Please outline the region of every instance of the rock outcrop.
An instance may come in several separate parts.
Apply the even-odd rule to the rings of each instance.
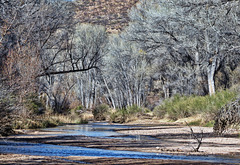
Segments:
[[[102,25],[106,27],[108,32],[116,32],[120,31],[128,24],[129,20],[128,13],[132,6],[133,6],[140,0],[79,0],[76,2],[77,4],[76,19],[83,23],[88,23]]]

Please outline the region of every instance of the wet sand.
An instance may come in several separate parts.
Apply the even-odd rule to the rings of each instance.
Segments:
[[[240,158],[240,140],[238,132],[229,132],[222,136],[217,136],[212,133],[212,128],[200,127],[192,127],[195,134],[199,137],[203,135],[202,144],[198,152],[193,152],[193,148],[197,146],[198,143],[192,137],[189,127],[180,124],[166,123],[159,124],[145,124],[143,125],[137,124],[138,127],[130,129],[119,129],[118,132],[127,135],[136,135],[136,139],[116,139],[102,138],[83,136],[55,136],[46,131],[36,131],[32,130],[23,132],[29,136],[10,136],[4,140],[25,141],[35,143],[41,143],[59,145],[78,146],[92,148],[97,148],[113,150],[125,150],[132,151],[151,152],[167,154],[182,155],[219,155],[230,156],[236,158]],[[142,159],[112,158],[90,157],[68,157],[63,159],[58,157],[31,156],[12,154],[0,154],[0,160],[1,164],[83,164],[80,162],[85,162],[95,164],[217,164],[215,163],[207,163],[190,161],[162,160]],[[153,138],[151,140],[147,138]]]
[[[42,164],[55,164],[61,165],[88,164],[94,164],[103,165],[110,164],[117,165],[115,164],[121,165],[125,165],[123,164],[130,165],[142,164],[155,165],[159,164],[172,165],[170,164],[181,165],[187,164],[190,165],[212,165],[216,164],[220,165],[224,163],[215,163],[195,162],[187,161],[169,160],[165,160],[145,159],[135,159],[119,158],[115,158],[95,157],[83,157],[79,156],[71,157],[54,157],[38,156],[34,156],[15,154],[0,154],[0,164],[9,164],[7,165],[14,164],[18,164],[25,165],[29,164],[33,165]]]
[[[213,134],[213,130],[212,127],[205,127],[191,126],[194,133],[199,139],[203,136],[201,145],[198,152],[194,152],[194,148],[198,147],[198,142],[194,139],[189,127],[180,124],[170,123],[163,123],[159,124],[145,124],[143,125],[137,124],[137,127],[131,128],[127,128],[119,129],[116,131],[124,135],[121,137],[126,137],[129,135],[133,135],[137,137],[132,139],[127,138],[119,139],[115,139],[92,137],[84,136],[80,135],[76,136],[61,136],[51,135],[53,132],[41,131],[28,131],[24,132],[29,136],[10,136],[6,139],[16,141],[24,141],[36,143],[43,143],[48,144],[63,145],[78,146],[92,148],[97,148],[113,150],[123,150],[134,151],[147,152],[164,153],[169,154],[169,153],[185,155],[219,155],[232,156],[240,158],[240,135],[238,131],[230,131],[220,136]],[[60,132],[55,132],[56,133],[62,133]]]
[[[194,133],[200,140],[202,136],[202,143],[199,149],[199,152],[193,152],[194,148],[198,147],[198,142],[193,136],[188,126],[178,125],[155,126],[145,127],[140,127],[139,129],[127,130],[123,130],[118,132],[129,135],[146,135],[154,137],[160,140],[158,147],[153,151],[158,153],[157,149],[161,152],[167,153],[171,152],[172,153],[192,154],[211,155],[219,155],[234,156],[240,159],[240,135],[239,131],[234,130],[230,130],[222,135],[220,136],[213,134],[213,127],[207,127],[191,126]]]

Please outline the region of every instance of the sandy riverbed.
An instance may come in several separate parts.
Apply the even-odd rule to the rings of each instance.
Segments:
[[[71,157],[54,157],[38,156],[34,156],[15,154],[0,154],[0,164],[14,165],[17,164],[25,165],[29,164],[33,165],[44,164],[65,165],[86,164],[111,165],[109,164],[116,165],[133,165],[140,164],[157,165],[161,164],[170,165],[174,164],[177,165],[182,165],[186,164],[191,165],[213,165],[217,163],[194,162],[188,161],[168,160],[164,160],[144,159],[135,159],[119,158],[115,158],[95,157],[83,157],[79,156]],[[224,164],[222,163],[218,163],[218,165]]]
[[[197,146],[196,140],[192,138],[189,127],[180,124],[172,123],[145,123],[142,125],[135,123],[133,123],[139,126],[131,129],[122,129],[117,132],[128,135],[139,135],[139,138],[128,140],[130,139],[112,139],[92,137],[82,136],[53,136],[48,132],[31,130],[23,132],[31,136],[10,136],[4,140],[24,141],[36,143],[41,143],[61,145],[80,146],[82,147],[97,148],[115,150],[125,150],[134,151],[151,152],[171,154],[190,155],[222,155],[231,156],[236,158],[240,158],[240,143],[239,132],[229,132],[222,136],[213,135],[212,128],[202,127],[192,127],[195,134],[199,137],[201,136],[201,132],[203,132],[203,137],[202,144],[200,147],[199,152],[193,152],[193,148]],[[0,160],[1,164],[81,164],[80,161],[96,164],[204,164],[197,162],[171,161],[172,160],[130,159],[110,158],[88,157],[68,157],[67,161],[58,157],[29,156],[14,154],[0,154]],[[157,139],[158,140],[140,139],[145,136]],[[204,163],[208,165],[212,163]]]
[[[191,126],[192,130],[199,139],[203,136],[201,145],[198,152],[193,152],[193,148],[195,148],[199,145],[196,139],[194,139],[189,127],[188,126],[163,124],[158,126],[158,125],[147,127],[140,127],[139,129],[127,130],[123,130],[118,132],[129,135],[149,135],[158,139],[160,139],[159,145],[151,149],[151,151],[158,152],[164,152],[164,153],[168,152],[175,153],[192,154],[215,155],[230,155],[235,156],[240,158],[240,135],[238,131],[231,130],[225,133],[224,135],[220,136],[213,134],[213,127],[207,127]]]

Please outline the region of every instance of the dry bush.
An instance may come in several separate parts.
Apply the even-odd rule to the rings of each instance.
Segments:
[[[214,132],[218,134],[222,134],[225,131],[231,126],[237,127],[240,126],[240,98],[237,99],[229,104],[228,104],[220,109],[220,110],[216,116],[214,127]]]
[[[93,112],[94,120],[99,121],[106,120],[107,115],[109,108],[109,106],[105,104],[100,104],[102,105],[99,105],[94,108],[92,114]]]

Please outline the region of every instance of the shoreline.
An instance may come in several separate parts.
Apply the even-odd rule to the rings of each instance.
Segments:
[[[116,129],[115,131],[123,135],[118,137],[132,136],[131,135],[140,137],[135,140],[111,139],[105,138],[91,137],[82,135],[72,136],[61,136],[61,131],[52,132],[39,130],[31,130],[18,131],[21,133],[4,138],[10,140],[23,141],[37,143],[41,143],[61,145],[66,145],[65,143],[61,144],[61,142],[67,142],[68,145],[75,146],[80,146],[85,147],[106,149],[123,150],[146,152],[152,152],[165,154],[188,155],[197,155],[202,156],[202,155],[225,156],[231,157],[234,156],[240,156],[240,136],[239,132],[231,130],[227,133],[220,136],[213,134],[212,127],[191,126],[194,132],[198,136],[200,136],[202,130],[203,132],[203,138],[202,143],[200,147],[199,152],[194,152],[193,149],[197,144],[197,142],[192,136],[189,127],[184,125],[180,123],[171,123],[167,122],[163,123],[143,123],[136,122],[132,123],[127,123],[122,125],[137,126],[134,128],[124,128]],[[145,136],[159,140],[160,142],[153,143],[149,140],[144,139]],[[119,144],[124,142],[127,144],[120,147],[115,147]],[[145,147],[143,142],[147,144],[151,144],[152,146]],[[59,133],[60,136],[50,135],[54,133]],[[90,143],[92,141],[99,142],[96,144]],[[75,143],[68,143],[68,141],[75,141]],[[131,142],[134,142],[133,146],[129,146]],[[101,141],[104,145],[99,145]],[[135,147],[139,145],[142,145],[142,147]],[[78,144],[82,142],[85,144]],[[59,142],[54,142],[56,140]]]
[[[137,121],[129,123],[135,125],[143,125],[137,129],[122,130],[116,131],[122,134],[131,135],[150,136],[159,139],[161,142],[158,148],[154,149],[154,151],[166,154],[170,154],[193,155],[200,155],[198,156],[205,155],[220,156],[233,157],[240,158],[240,132],[236,130],[230,130],[222,135],[217,135],[213,133],[213,127],[192,126],[187,126],[181,123],[171,123],[167,122],[163,123],[158,123],[146,120],[141,122]],[[203,134],[202,143],[199,148],[199,152],[193,152],[193,146],[195,149],[198,144],[197,140],[193,136],[192,131],[191,133],[190,127],[195,135],[200,139]]]
[[[59,145],[77,146],[91,148],[97,148],[111,150],[122,150],[131,151],[150,152],[162,154],[175,155],[200,156],[215,156],[235,158],[240,158],[240,141],[239,134],[235,132],[232,132],[223,136],[216,136],[212,134],[212,128],[191,126],[195,133],[198,135],[202,129],[204,134],[202,144],[200,147],[199,152],[192,152],[192,147],[197,144],[195,140],[191,138],[189,127],[181,124],[171,123],[127,123],[126,125],[132,125],[137,127],[131,128],[123,128],[115,130],[124,136],[133,135],[140,138],[138,139],[130,139],[99,138],[80,135],[76,136],[61,136],[61,131],[58,137],[50,134],[53,132],[34,130],[22,131],[26,134],[15,135],[5,138],[5,140],[22,141],[33,143],[39,143]],[[162,160],[163,164],[167,163],[174,164],[183,163],[185,161],[179,160]],[[0,154],[0,160],[7,162],[7,155],[4,159],[4,154]],[[145,163],[149,164],[158,162],[155,160],[145,160]],[[96,161],[99,159],[90,157],[85,159],[90,162],[94,160]],[[111,162],[111,158],[98,158],[106,161],[104,163]],[[70,159],[83,160],[83,157],[72,157]],[[158,140],[141,139],[141,138],[148,137],[155,138]],[[19,155],[16,156],[16,161],[20,161],[17,158],[23,156]],[[138,162],[143,160],[140,159],[133,159]],[[198,163],[193,161],[186,161],[192,163]],[[46,157],[46,161],[51,158]],[[32,156],[26,156],[30,159]],[[39,159],[45,159],[45,158],[39,157]],[[206,162],[209,164],[214,164],[212,163]],[[7,154],[11,157],[11,155]]]
[[[194,161],[174,160],[154,159],[145,159],[117,158],[97,157],[78,156],[62,157],[57,157],[37,156],[26,155],[16,154],[1,154],[0,152],[0,160],[1,164],[8,164],[6,165],[15,164],[30,164],[34,165],[39,164],[53,164],[64,165],[85,164],[96,164],[101,165],[120,164],[124,165],[135,164],[142,164],[157,165],[162,164],[167,165],[165,164],[171,165],[173,164],[178,165],[182,165],[186,164],[191,165],[216,165],[214,164],[221,165],[226,165],[226,163],[221,163],[201,162]]]

